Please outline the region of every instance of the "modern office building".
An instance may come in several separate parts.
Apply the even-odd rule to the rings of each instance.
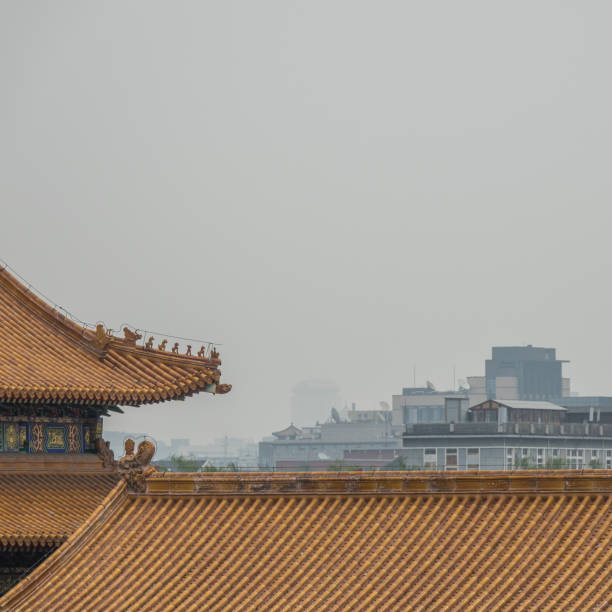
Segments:
[[[569,396],[569,381],[564,381],[562,373],[562,365],[568,361],[556,359],[556,348],[544,348],[528,345],[524,347],[492,347],[492,359],[485,360],[485,391],[488,399],[547,400],[555,401],[564,396]]]

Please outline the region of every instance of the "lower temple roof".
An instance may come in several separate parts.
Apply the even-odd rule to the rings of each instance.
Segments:
[[[118,479],[116,474],[102,471],[95,473],[81,472],[67,473],[46,471],[6,473],[0,472],[0,551],[9,551],[55,547],[61,544],[81,525],[91,516],[94,511],[117,484]]]
[[[132,493],[122,481],[88,521],[58,550],[0,600],[1,610],[308,610],[503,610],[507,609],[570,610],[600,609],[608,603],[612,586],[612,471],[590,472],[459,473],[454,474],[418,473],[265,474],[155,475],[148,478],[145,494]]]

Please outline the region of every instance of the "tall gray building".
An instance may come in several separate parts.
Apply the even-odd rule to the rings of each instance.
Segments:
[[[569,383],[564,383],[562,372],[562,364],[568,361],[556,359],[556,350],[552,348],[535,347],[528,345],[524,347],[492,347],[492,358],[485,361],[486,395],[488,399],[542,400],[554,401],[569,394]]]

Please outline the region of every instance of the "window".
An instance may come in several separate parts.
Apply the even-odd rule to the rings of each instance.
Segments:
[[[522,454],[523,456],[527,456],[528,454],[528,448],[522,448]]]
[[[513,455],[513,450],[512,448],[508,448],[507,451],[507,455],[508,457],[512,457]]]
[[[569,451],[570,461],[570,469],[584,469],[584,449],[572,449]]]
[[[480,470],[480,448],[467,448],[467,470]]]
[[[552,452],[553,457],[558,457],[559,455],[559,449],[553,449]]]
[[[538,447],[537,452],[538,457],[539,457],[543,456],[544,450],[543,448],[539,448]]]
[[[592,449],[591,456],[594,458],[598,457],[597,456],[597,450],[594,449],[593,451]]]
[[[606,456],[608,457],[612,457],[612,450],[606,450]]]
[[[425,448],[424,451],[424,468],[437,468],[437,452],[436,448]]]
[[[458,466],[457,457],[457,448],[446,448],[446,461],[445,465],[447,470],[457,470],[457,464]]]

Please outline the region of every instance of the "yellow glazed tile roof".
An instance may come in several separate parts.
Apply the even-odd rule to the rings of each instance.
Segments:
[[[229,474],[156,476],[148,479],[146,494],[127,493],[122,483],[81,528],[57,551],[0,600],[0,610],[208,610],[341,610],[586,610],[607,608],[612,594],[612,472],[487,474],[375,473],[252,475]]]
[[[117,484],[117,476],[110,473],[54,473],[50,472],[24,473],[0,473],[0,550],[47,547],[59,545],[82,524],[86,521],[102,501]]]
[[[205,390],[211,390],[220,393],[227,392],[232,386],[219,384],[220,376],[218,354],[214,353],[208,358],[191,355],[182,355],[152,347],[148,349],[135,343],[137,338],[128,331],[124,339],[109,335],[100,325],[96,333],[78,326],[33,294],[5,270],[0,270],[0,402],[92,403],[134,405],[180,398]]]

